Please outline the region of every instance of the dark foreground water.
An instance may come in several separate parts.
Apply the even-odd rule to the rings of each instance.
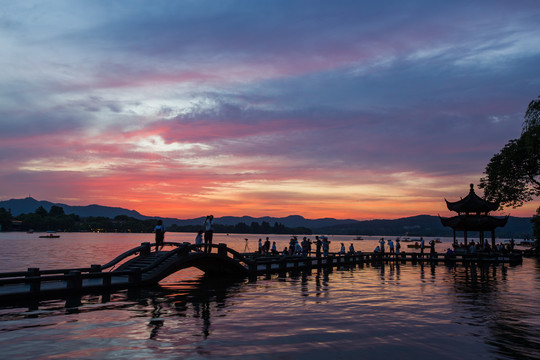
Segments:
[[[80,303],[63,300],[46,301],[31,309],[23,305],[0,308],[0,359],[335,359],[540,359],[540,265],[536,260],[526,259],[521,266],[458,267],[393,264],[324,270],[270,278],[260,277],[254,282],[243,279],[208,279],[196,270],[185,270],[164,280],[159,287],[114,293],[109,296],[85,296]],[[61,239],[38,239],[38,234],[1,233],[0,271],[24,270],[28,267],[53,268],[105,263],[124,251],[152,239],[150,235],[104,234],[61,234]],[[217,242],[224,242],[241,251],[245,248],[244,236],[217,235]],[[357,249],[372,250],[377,238],[354,242]],[[168,241],[192,240],[192,234],[167,234]],[[352,237],[331,237],[333,250],[337,250],[340,242],[352,243]],[[271,236],[282,248],[289,238]],[[257,237],[250,235],[249,247],[254,250]],[[437,244],[441,251],[449,244]]]

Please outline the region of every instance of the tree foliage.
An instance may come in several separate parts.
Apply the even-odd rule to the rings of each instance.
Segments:
[[[523,126],[523,132],[525,132],[532,128],[540,126],[540,95],[538,99],[532,100],[529,104],[527,110],[525,114],[525,120]]]
[[[119,232],[148,233],[152,232],[156,224],[156,219],[151,219],[141,220],[124,215],[119,215],[114,218],[100,216],[96,217],[86,217],[82,218],[74,214],[65,214],[63,208],[56,206],[52,206],[49,212],[41,206],[32,213],[23,214],[13,217],[10,212],[3,208],[0,208],[0,223],[2,231],[14,230],[12,224],[12,220],[16,220],[21,221],[21,226],[19,230],[28,230],[32,229],[36,231],[57,230],[71,232]],[[214,231],[218,233],[240,233],[263,234],[300,234],[311,235],[311,229],[303,227],[289,228],[277,222],[272,226],[270,223],[264,221],[260,224],[257,222],[252,222],[250,226],[242,222],[235,225],[230,225],[214,224]],[[190,225],[180,226],[173,224],[166,229],[170,232],[191,232],[195,233],[204,227],[201,225]]]
[[[11,222],[13,218],[10,212],[4,208],[0,208],[0,228],[1,230],[6,231],[10,228],[11,224]]]
[[[485,177],[481,178],[479,188],[483,189],[486,199],[493,201],[500,201],[501,206],[517,207],[530,200],[540,195],[540,97],[535,100],[531,101],[525,114],[525,119],[521,136],[517,139],[510,140],[501,151],[492,157],[485,170]]]
[[[531,220],[531,221],[533,224],[533,233],[535,237],[537,240],[537,245],[539,245],[540,239],[540,206],[537,210],[536,215],[535,214]]]
[[[49,215],[52,216],[61,216],[65,215],[64,210],[63,208],[59,206],[53,205],[49,211]]]

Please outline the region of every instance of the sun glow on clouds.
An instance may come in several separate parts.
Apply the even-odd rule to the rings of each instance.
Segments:
[[[383,182],[370,184],[338,184],[322,180],[299,178],[280,181],[258,180],[248,180],[216,184],[206,188],[207,193],[201,197],[210,203],[217,202],[222,206],[234,204],[239,207],[244,202],[249,203],[248,207],[255,207],[252,211],[257,214],[281,213],[287,209],[302,209],[302,214],[319,217],[330,209],[344,217],[350,217],[354,213],[370,214],[386,217],[396,217],[400,214],[415,215],[419,208],[431,212],[435,210],[443,209],[444,201],[439,193],[418,194],[416,185],[434,182],[426,178],[416,181],[410,181],[410,186],[397,186]],[[440,206],[434,209],[433,204],[440,201]],[[280,199],[280,205],[276,205],[275,199]]]
[[[81,205],[91,203],[132,208],[149,215],[192,217],[210,212],[221,215],[284,216],[296,213],[307,217],[388,218],[446,211],[443,198],[456,199],[467,194],[469,183],[477,183],[488,160],[510,139],[519,136],[523,113],[529,100],[538,95],[540,50],[538,18],[540,7],[521,4],[490,4],[414,2],[335,4],[323,1],[299,2],[250,2],[221,6],[203,1],[122,5],[98,0],[84,3],[7,3],[0,26],[2,48],[0,84],[0,172],[1,198],[27,196],[30,187],[34,197],[47,200],[70,199]],[[526,205],[523,215],[533,209]]]
[[[73,171],[87,173],[90,177],[92,173],[100,172],[100,173],[109,169],[114,166],[114,162],[104,163],[100,161],[96,162],[89,162],[85,163],[78,161],[73,161],[69,159],[61,158],[37,158],[28,161],[20,166],[19,170],[23,171],[44,172],[54,171],[55,172],[66,172]]]
[[[167,143],[159,136],[156,135],[143,138],[133,143],[135,147],[135,151],[154,153],[164,153],[180,151],[188,151],[197,149],[202,150],[210,150],[211,146],[199,143]]]

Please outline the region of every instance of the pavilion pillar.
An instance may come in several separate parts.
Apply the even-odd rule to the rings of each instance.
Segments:
[[[484,247],[484,232],[482,231],[480,231],[480,246],[483,247]]]
[[[496,248],[495,237],[495,230],[493,230],[495,229],[491,230],[492,246],[493,250],[494,249]]]
[[[456,235],[456,231],[454,227],[453,232],[453,243],[454,245],[458,245],[457,242]]]
[[[464,230],[464,245],[466,246],[468,243],[467,232],[468,231]]]

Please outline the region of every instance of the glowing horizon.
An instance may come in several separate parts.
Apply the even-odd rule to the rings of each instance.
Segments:
[[[0,27],[0,43],[4,51],[0,63],[0,132],[0,200],[28,197],[73,205],[97,204],[133,209],[150,216],[192,218],[211,213],[217,216],[285,216],[297,214],[309,218],[389,219],[422,214],[449,214],[443,199],[456,200],[468,193],[469,183],[478,184],[487,163],[509,140],[519,137],[527,103],[539,95],[540,31],[540,5],[517,3],[473,3],[462,1],[445,4],[426,1],[378,3],[364,2],[329,3],[324,1],[217,2],[175,2],[129,3],[102,1],[2,2],[4,11]],[[516,209],[505,209],[501,214],[530,217],[536,212],[537,200]]]

